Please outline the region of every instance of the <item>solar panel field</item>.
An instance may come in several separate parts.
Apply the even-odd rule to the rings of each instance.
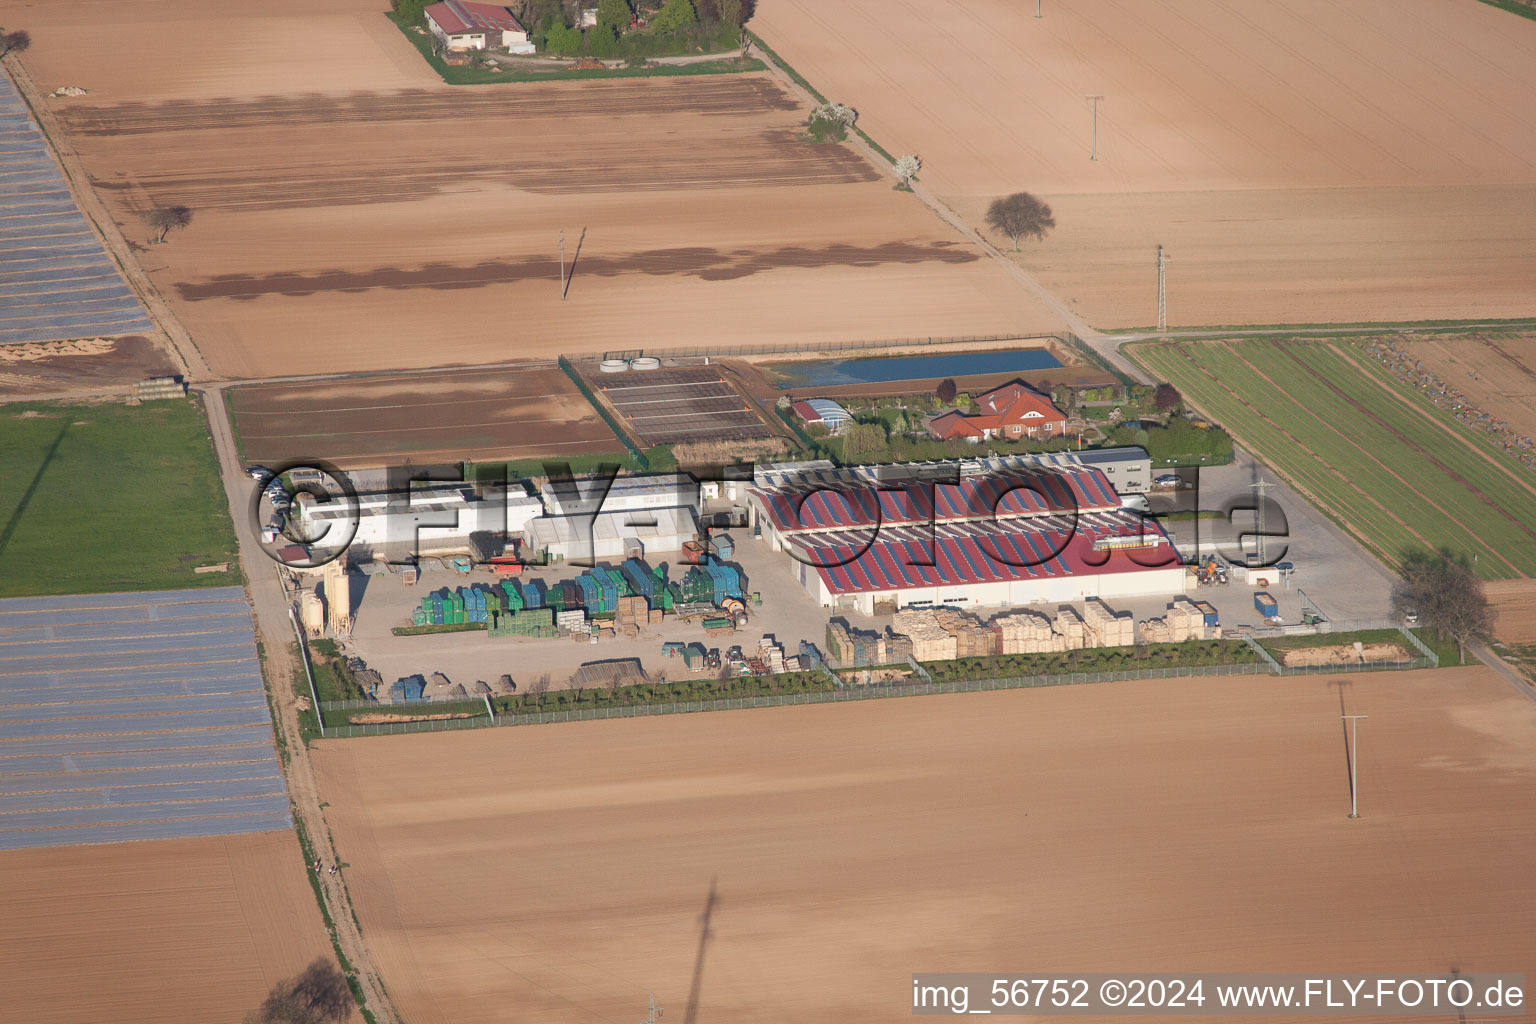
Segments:
[[[1347,340],[1319,341],[1267,338],[1226,342],[1150,342],[1128,346],[1124,352],[1159,377],[1175,384],[1192,403],[1229,430],[1245,448],[1276,470],[1389,565],[1411,546],[1449,547],[1475,557],[1475,569],[1487,580],[1536,576],[1536,480],[1486,437],[1420,398]]]
[[[142,306],[122,278],[79,211],[38,127],[9,77],[0,72],[0,342],[46,341],[145,332],[154,329]]]
[[[0,600],[0,850],[151,839],[237,834],[290,828],[291,820],[256,652],[250,611],[240,587],[208,590]]]

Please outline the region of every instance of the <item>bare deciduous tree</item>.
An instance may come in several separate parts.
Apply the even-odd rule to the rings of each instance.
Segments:
[[[31,44],[30,34],[25,30],[14,30],[7,33],[0,34],[0,58],[15,52],[16,53],[24,52],[29,49]]]
[[[1026,237],[1043,238],[1046,232],[1056,226],[1050,206],[1028,193],[1022,192],[994,200],[989,207],[986,216],[986,223],[1012,239],[1014,251],[1018,251],[1020,238]]]
[[[549,673],[544,673],[535,680],[530,686],[528,692],[537,697],[541,696],[549,690],[552,682],[551,677]]]
[[[192,222],[193,211],[185,206],[175,205],[167,207],[156,208],[146,212],[143,216],[146,223],[156,234],[152,241],[163,243],[171,229],[185,229]]]
[[[245,1024],[324,1024],[329,1021],[347,1021],[351,1015],[354,1002],[346,977],[331,961],[323,957],[315,959],[299,976],[281,981],[273,988],[260,1008],[247,1015]]]
[[[1485,595],[1482,582],[1474,573],[1467,556],[1447,548],[1432,552],[1420,549],[1408,553],[1403,559],[1400,582],[1394,587],[1393,606],[1400,617],[1415,612],[1420,622],[1443,639],[1447,637],[1456,640],[1460,662],[1465,663],[1465,643],[1489,639],[1494,617]]]

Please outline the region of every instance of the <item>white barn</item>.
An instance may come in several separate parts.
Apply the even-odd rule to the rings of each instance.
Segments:
[[[439,49],[464,51],[469,50],[504,49],[512,53],[533,54],[534,48],[525,29],[507,7],[464,0],[446,0],[426,7],[424,12],[428,29]]]

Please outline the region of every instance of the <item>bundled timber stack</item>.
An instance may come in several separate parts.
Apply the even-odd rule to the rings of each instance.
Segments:
[[[912,648],[912,655],[918,662],[952,660],[957,656],[958,645],[956,637],[942,626],[931,609],[905,609],[897,612],[892,627],[895,632],[909,638]]]
[[[1085,623],[1088,633],[1088,646],[1099,647],[1130,646],[1135,644],[1135,621],[1129,612],[1118,613],[1098,599],[1090,599],[1085,604]]]
[[[948,608],[940,608],[932,610],[940,627],[955,637],[957,657],[969,657],[988,656],[996,653],[994,634],[986,625],[973,616]]]
[[[992,624],[997,635],[999,653],[1007,655],[1039,653],[1063,649],[1057,645],[1057,636],[1048,617],[1040,613],[1025,611],[997,617]]]
[[[1072,607],[1060,606],[1055,621],[1056,632],[1061,640],[1061,650],[1078,650],[1091,646],[1088,631],[1083,619]]]

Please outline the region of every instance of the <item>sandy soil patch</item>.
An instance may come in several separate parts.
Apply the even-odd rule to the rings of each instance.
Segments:
[[[990,197],[1024,188],[1042,195],[1054,206],[1058,228],[1042,245],[1031,245],[1021,262],[1045,285],[1098,328],[1139,327],[1156,323],[1155,246],[1169,249],[1168,323],[1190,325],[1528,316],[1536,311],[1529,282],[1536,270],[1536,64],[1528,59],[1536,25],[1486,5],[1370,0],[1344,5],[1318,0],[1269,5],[1232,0],[1097,0],[1059,5],[1036,20],[1033,4],[1010,0],[895,6],[874,1],[763,0],[752,26],[824,94],[860,109],[860,125],[888,151],[922,156],[922,182],[978,226]],[[1092,124],[1087,94],[1101,94],[1097,160],[1089,160]]]
[[[344,381],[324,381],[248,386],[231,391],[245,459],[266,464],[320,457],[343,468],[394,463],[404,458],[451,463],[467,458],[480,461],[620,452],[623,445],[561,369],[550,363],[495,370]]]
[[[1255,190],[1047,195],[1059,227],[1042,242],[1025,242],[1014,259],[1079,314],[1100,328],[1148,327],[1156,323],[1156,246],[1168,251],[1167,298],[1170,325],[1203,325],[1389,321],[1521,317],[1536,314],[1536,295],[1527,283],[1536,277],[1536,185]],[[945,200],[972,223],[981,224],[989,197],[949,197]]]
[[[403,1014],[418,1023],[492,1021],[511,1002],[543,1021],[628,1020],[652,990],[670,1014],[688,1003],[706,900],[717,894],[698,988],[698,1019],[888,1021],[907,1013],[907,979],[914,970],[969,970],[988,963],[1066,970],[1302,970],[1324,962],[1332,969],[1477,970],[1527,962],[1535,952],[1536,887],[1525,858],[1536,801],[1536,709],[1489,671],[1476,669],[1299,679],[1176,680],[635,720],[319,743],[314,757],[360,918]],[[1347,768],[1338,716],[1341,681],[1348,710],[1372,715],[1362,732],[1362,819],[1350,822]]]
[[[614,348],[1025,333],[1056,325],[1008,276],[844,146],[813,146],[796,141],[806,111],[767,74],[451,87],[440,84],[379,11],[350,6],[322,16],[285,4],[259,17],[221,8],[210,0],[132,0],[103,13],[97,4],[49,4],[26,9],[36,43],[28,66],[44,89],[65,80],[91,90],[57,107],[90,177],[129,239],[144,239],[140,211],[172,202],[191,206],[196,220],[167,245],[144,248],[139,258],[218,373],[239,376],[480,363]],[[561,302],[558,239],[563,230],[575,269],[568,297]],[[205,43],[230,37],[233,51]]]
[[[1363,644],[1358,652],[1353,645],[1322,647],[1308,647],[1284,651],[1280,659],[1284,666],[1348,665],[1362,663],[1411,661],[1415,655],[1400,644]]]
[[[1089,0],[1058,5],[1036,20],[1034,4],[1000,0],[894,5],[875,0],[761,0],[751,27],[827,96],[858,108],[861,126],[892,153],[917,152],[924,160],[922,180],[940,194],[993,195],[1025,187],[1045,193],[1452,184],[1530,184],[1536,177],[1536,67],[1528,56],[1536,25],[1491,7],[1422,0],[1296,0],[1283,4],[1255,4],[1237,0]],[[1092,127],[1088,94],[1100,94],[1098,161],[1089,161]]]
[[[1486,594],[1495,612],[1494,637],[1509,643],[1536,643],[1536,580],[1528,579],[1491,581],[1484,584]]]
[[[0,1018],[46,1024],[96,1024],[104,1020],[153,1024],[196,1024],[237,1020],[260,1003],[272,985],[331,950],[292,831],[235,836],[0,852],[0,921],[0,960],[7,964],[7,981],[0,989]]]

